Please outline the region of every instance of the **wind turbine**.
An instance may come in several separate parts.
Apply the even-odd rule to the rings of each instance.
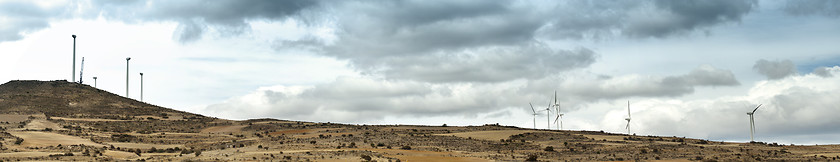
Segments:
[[[628,122],[627,123],[626,128],[628,132],[628,136],[630,134],[632,134],[630,130],[630,123],[631,119],[630,108],[630,104],[628,100],[627,104],[628,102],[627,106],[628,104],[627,109],[628,107],[628,117],[624,119]]]
[[[750,118],[750,134],[751,142],[754,142],[754,128],[755,130],[754,121],[754,114],[756,111],[762,104],[760,104],[751,112],[747,112],[747,116],[748,114]]]
[[[533,117],[534,129],[536,129],[536,116],[539,115],[535,110],[532,104],[529,102],[529,104],[531,107],[533,114],[532,113]]]
[[[97,77],[93,77],[95,85],[94,83],[94,85],[95,89],[97,86]]]
[[[560,120],[564,114],[561,113],[561,109],[558,101],[557,100],[557,95],[555,90],[554,99],[554,105],[552,105],[556,108],[557,114],[556,112],[555,124],[558,128],[558,130],[562,130],[563,129],[562,124],[562,120]],[[559,125],[558,123],[559,120]]]
[[[551,100],[550,100],[548,105],[545,110],[547,114],[546,116],[547,118],[547,129],[550,130],[550,111],[551,113],[550,109],[552,105]]]

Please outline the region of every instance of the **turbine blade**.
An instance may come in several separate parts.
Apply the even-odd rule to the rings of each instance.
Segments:
[[[533,105],[529,102],[529,106],[530,105],[532,110],[535,115],[536,113],[536,112],[534,108],[533,109]]]
[[[554,94],[554,103],[557,103],[557,94],[555,89]]]
[[[550,108],[552,103],[551,104],[551,100],[550,99],[548,105],[547,109]]]
[[[557,123],[559,121],[560,117],[559,115],[555,118],[555,122],[553,123]]]
[[[752,113],[756,112],[756,111],[762,104],[758,105],[752,112]]]
[[[628,110],[628,118],[632,117],[631,116],[630,109],[630,103],[628,99],[628,108],[627,106]]]
[[[629,129],[629,123],[630,125],[629,120],[626,126],[626,129]]]

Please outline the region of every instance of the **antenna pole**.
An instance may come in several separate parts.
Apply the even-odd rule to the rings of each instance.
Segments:
[[[127,57],[126,60],[126,95],[125,97],[129,98],[129,63],[130,57]]]
[[[76,59],[75,55],[76,43],[76,35],[72,35],[73,41],[73,57],[72,61],[73,59],[72,72],[72,76],[71,78],[74,83],[75,81],[75,63]]]

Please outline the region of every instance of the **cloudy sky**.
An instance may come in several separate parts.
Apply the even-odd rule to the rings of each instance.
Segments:
[[[273,118],[292,120],[362,124],[476,125],[492,123],[530,128],[535,125],[529,103],[544,110],[555,92],[562,108],[564,129],[625,133],[628,100],[632,111],[632,132],[642,135],[680,136],[730,141],[749,141],[749,117],[744,113],[763,103],[755,116],[757,141],[804,144],[840,143],[840,26],[840,2],[831,0],[744,0],[673,1],[669,0],[567,1],[411,1],[329,1],[307,0],[271,1],[200,1],[192,0],[170,1],[32,1],[0,0],[0,83],[12,80],[72,80],[72,34],[76,34],[77,72],[84,56],[83,84],[94,85],[93,77],[98,77],[96,87],[125,96],[125,58],[130,56],[130,97],[140,99],[140,72],[144,72],[144,101],[180,110],[228,119]],[[546,113],[536,116],[538,128],[547,128]]]

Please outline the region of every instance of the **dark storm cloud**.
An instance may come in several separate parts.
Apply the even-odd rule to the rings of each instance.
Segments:
[[[559,5],[556,10],[551,12],[556,17],[549,20],[553,21],[541,31],[556,37],[563,38],[598,38],[615,35],[622,35],[635,38],[664,37],[676,34],[687,33],[721,24],[740,21],[742,17],[754,10],[758,3],[754,0],[721,0],[699,1],[685,1],[656,0],[652,1],[568,1]]]
[[[822,15],[832,17],[836,17],[840,16],[840,1],[832,0],[788,0],[784,6],[784,10],[792,14],[799,15]]]
[[[794,75],[797,73],[795,64],[789,60],[775,61],[770,61],[762,59],[757,61],[753,67],[757,72],[767,77],[767,79],[772,80],[780,79],[784,78],[788,76]]]
[[[49,21],[54,18],[59,17],[61,14],[66,12],[68,8],[62,7],[61,5],[55,6],[40,6],[29,1],[0,1],[0,27],[0,42],[9,41],[14,41],[22,39],[25,33],[37,31],[50,26]]]
[[[756,1],[714,1],[692,2],[652,1],[622,1],[606,3],[598,1],[573,1],[557,4],[547,2],[543,4],[523,1],[408,1],[375,2],[363,1],[346,1],[324,5],[331,9],[322,14],[323,18],[335,22],[337,40],[328,46],[309,39],[297,41],[283,41],[279,48],[293,47],[303,44],[311,45],[305,47],[320,47],[319,53],[349,61],[353,67],[367,74],[380,74],[388,78],[440,82],[499,82],[525,78],[534,79],[576,68],[586,67],[593,62],[592,51],[552,49],[546,50],[531,50],[534,44],[544,44],[537,33],[548,33],[559,39],[582,38],[595,34],[614,36],[611,31],[618,31],[619,35],[634,37],[664,37],[675,34],[689,32],[723,23],[739,21],[742,16],[750,12],[755,5]],[[487,49],[513,49],[517,54],[505,54]],[[650,18],[665,20],[651,23]],[[546,64],[546,60],[557,62]]]
[[[664,37],[676,33],[691,31],[699,28],[712,26],[728,22],[738,22],[745,15],[753,10],[757,5],[757,1],[753,0],[720,0],[690,1],[656,0],[654,3],[657,8],[665,12],[660,15],[653,15],[657,20],[645,20],[630,22],[626,35],[641,37]]]
[[[105,18],[128,22],[161,21],[174,21],[179,23],[178,27],[173,35],[174,39],[183,42],[191,42],[200,39],[210,26],[224,34],[239,34],[250,31],[249,20],[282,20],[298,15],[305,9],[316,6],[320,1],[310,0],[285,0],[281,1],[265,0],[254,0],[244,1],[230,0],[208,1],[193,0],[173,1],[118,1],[96,0],[92,2],[92,7],[100,12],[86,13],[90,16],[104,16]]]

